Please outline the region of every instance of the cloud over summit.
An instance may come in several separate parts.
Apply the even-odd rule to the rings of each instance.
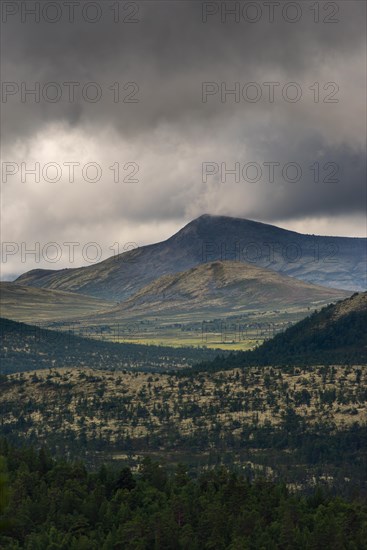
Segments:
[[[28,165],[73,162],[99,164],[103,177],[95,183],[86,182],[80,167],[72,184],[65,169],[57,182],[21,180],[20,172],[2,183],[3,207],[3,241],[28,241],[84,239],[100,242],[105,247],[116,240],[150,242],[152,235],[163,238],[192,217],[206,212],[247,217],[269,222],[306,224],[311,218],[317,233],[317,218],[323,231],[333,232],[339,220],[341,231],[348,235],[348,219],[358,220],[351,232],[362,236],[365,207],[365,76],[366,56],[365,3],[357,1],[328,3],[320,2],[319,23],[314,22],[313,2],[295,2],[303,8],[300,20],[291,24],[275,9],[274,23],[269,22],[265,2],[258,2],[264,16],[255,24],[229,16],[222,23],[220,9],[204,23],[202,2],[137,2],[136,23],[113,23],[112,2],[104,2],[102,20],[92,25],[83,19],[77,9],[74,22],[68,22],[65,13],[58,23],[21,21],[18,13],[2,24],[2,81],[19,85],[20,91],[2,100],[2,161]],[[221,171],[203,182],[202,165],[207,161],[231,171],[239,162],[242,174],[239,182],[229,175],[223,183]],[[137,182],[114,182],[111,167],[118,161],[123,177],[133,173],[131,163],[138,164]],[[245,181],[241,169],[248,163],[256,163],[263,171],[259,181]],[[301,167],[302,177],[295,183],[288,182],[281,170],[291,162]],[[21,101],[22,92],[40,86],[40,102],[33,101],[30,93]],[[266,163],[278,163],[273,183],[268,182]],[[219,91],[203,98],[204,82],[214,83]],[[325,16],[334,17],[327,4],[337,5],[336,23],[323,23]],[[290,100],[298,90],[288,83],[297,83],[302,92],[299,101]],[[331,182],[334,168],[327,163],[338,165],[337,183]],[[4,269],[22,271],[22,265],[8,265]],[[90,101],[96,91],[103,92],[99,101]],[[319,163],[319,182],[315,181],[315,163]],[[48,100],[61,90],[60,101]],[[258,90],[262,94],[258,101],[250,101]],[[275,101],[269,101],[270,82]],[[222,3],[210,2],[210,10]],[[70,102],[70,89],[76,94]]]

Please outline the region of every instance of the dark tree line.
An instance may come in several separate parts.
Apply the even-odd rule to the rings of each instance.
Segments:
[[[184,466],[180,465],[170,474],[159,464],[149,458],[145,458],[138,473],[133,474],[129,468],[114,469],[104,466],[90,473],[82,462],[69,462],[53,459],[48,451],[13,447],[2,440],[0,452],[3,457],[0,463],[0,486],[2,497],[0,501],[0,547],[6,550],[24,549],[75,550],[188,550],[211,549],[215,550],[274,549],[348,549],[353,550],[366,548],[367,534],[367,504],[359,500],[346,500],[328,495],[319,488],[306,496],[290,492],[284,484],[276,484],[260,479],[251,482],[243,476],[220,467],[203,472],[196,478],[191,478]]]

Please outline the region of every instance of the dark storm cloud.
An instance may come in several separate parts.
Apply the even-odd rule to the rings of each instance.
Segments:
[[[292,219],[300,219],[310,212],[314,217],[321,216],[327,212],[330,217],[346,212],[353,214],[364,213],[366,202],[366,188],[363,184],[366,178],[366,164],[364,156],[345,146],[325,148],[319,141],[319,150],[323,152],[315,158],[315,141],[302,143],[302,153],[291,145],[285,150],[278,149],[277,154],[272,149],[272,153],[280,162],[281,167],[289,163],[289,157],[301,168],[302,172],[299,177],[299,181],[292,182],[292,178],[296,179],[295,170],[289,169],[289,180],[279,176],[274,182],[273,186],[279,189],[279,198],[274,212],[274,202],[262,202],[264,214],[270,221],[279,218],[286,219],[291,214]],[[328,159],[337,159],[337,161],[331,161]],[[318,163],[317,173],[315,163]]]
[[[320,22],[314,23],[314,2],[303,1],[294,3],[301,7],[302,17],[295,24],[284,21],[280,11],[286,2],[275,9],[274,23],[268,21],[266,4],[259,2],[263,15],[258,23],[236,22],[230,17],[223,23],[218,12],[203,23],[201,2],[138,2],[138,23],[113,23],[112,2],[102,2],[103,18],[95,25],[82,20],[78,9],[73,23],[68,22],[64,13],[60,22],[53,24],[43,20],[36,25],[29,16],[22,24],[19,13],[9,17],[2,27],[2,81],[35,86],[55,82],[62,88],[62,100],[53,103],[41,97],[38,104],[29,96],[25,102],[20,101],[20,92],[2,100],[3,137],[3,159],[9,161],[47,162],[79,159],[96,161],[108,167],[118,158],[139,163],[139,186],[113,188],[104,180],[103,187],[62,187],[6,187],[4,195],[4,217],[11,217],[18,200],[23,217],[10,223],[10,234],[40,236],[64,224],[72,224],[74,234],[89,232],[97,241],[103,233],[103,219],[110,218],[111,232],[125,219],[131,225],[162,220],[178,224],[204,212],[232,214],[267,221],[308,217],[363,214],[365,206],[365,120],[363,116],[365,97],[365,2],[319,2]],[[299,162],[304,172],[302,180],[293,186],[279,178],[273,185],[241,183],[237,185],[202,181],[202,163],[269,162]],[[224,83],[231,90],[237,81],[241,88],[251,81],[260,84],[263,96],[256,104],[241,97],[237,104],[230,95],[222,102],[220,91],[202,101],[202,82]],[[339,167],[338,184],[318,185],[312,182],[308,167],[317,161],[336,163]],[[131,91],[136,103],[114,103],[111,84],[135,82],[139,89],[120,90],[123,98]],[[81,97],[80,90],[87,82],[97,82],[103,92],[101,100],[92,104]],[[290,82],[298,83],[303,94],[300,101],[293,103],[282,96],[283,86]],[[73,102],[68,102],[68,91],[63,82],[81,82]],[[334,87],[323,88],[327,82],[335,82],[337,103],[323,103]],[[268,89],[263,83],[276,82],[274,103],[267,100]],[[337,23],[323,23],[333,6],[338,8]],[[314,102],[315,82],[319,82],[320,102]],[[213,2],[208,9],[237,4]],[[57,203],[52,203],[56,189]],[[86,210],[81,214],[81,202]]]
[[[135,24],[111,23],[112,14],[107,11],[112,2],[105,2],[104,17],[96,24],[86,23],[77,9],[74,23],[67,23],[65,13],[60,22],[53,24],[42,21],[36,25],[29,15],[25,23],[20,23],[20,16],[8,16],[8,21],[3,26],[6,43],[3,64],[3,81],[27,82],[30,87],[35,80],[41,83],[77,81],[83,83],[94,81],[100,84],[103,90],[102,100],[96,104],[89,104],[81,99],[77,107],[68,103],[65,87],[62,102],[50,105],[41,100],[40,104],[20,106],[17,97],[9,98],[4,113],[6,129],[10,137],[22,136],[53,119],[84,123],[92,120],[97,124],[112,123],[124,134],[145,131],[162,122],[180,123],[182,118],[191,117],[196,121],[219,116],[230,116],[233,110],[229,104],[219,109],[214,101],[204,106],[201,101],[201,85],[204,80],[228,83],[228,89],[234,81],[247,82],[253,80],[265,81],[278,73],[291,80],[300,80],[310,77],[306,84],[312,85],[313,72],[324,63],[332,63],[341,58],[347,59],[364,46],[364,2],[339,2],[338,24],[313,23],[312,2],[295,3],[302,6],[302,19],[294,24],[284,21],[277,10],[274,23],[269,23],[263,1],[257,3],[262,6],[263,16],[258,23],[234,22],[230,15],[225,23],[221,23],[220,14],[209,16],[207,23],[202,23],[202,2],[139,2],[139,22]],[[136,81],[141,89],[138,108],[117,109],[107,88],[116,81],[123,82]],[[246,104],[243,109],[251,110],[254,106]]]

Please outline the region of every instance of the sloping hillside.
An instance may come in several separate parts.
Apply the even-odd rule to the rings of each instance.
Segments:
[[[99,315],[99,319],[111,319],[112,314],[127,313],[157,315],[168,312],[175,312],[179,315],[184,312],[223,313],[235,313],[242,309],[268,309],[280,307],[307,306],[328,302],[348,296],[349,292],[327,288],[303,282],[291,277],[281,275],[276,272],[246,263],[231,261],[217,261],[200,265],[182,273],[162,276],[139,291],[129,299],[110,311]]]
[[[346,300],[328,306],[297,323],[288,329],[265,342],[254,350],[230,355],[226,358],[218,357],[213,362],[199,365],[198,369],[213,369],[217,370],[248,365],[273,365],[296,364],[313,365],[323,363],[327,364],[338,363],[350,364],[354,363],[367,364],[367,292],[359,294],[355,294]]]
[[[0,285],[0,295],[1,301],[0,312],[0,316],[19,321],[30,322],[46,320],[51,321],[66,318],[70,319],[77,318],[86,314],[96,313],[107,309],[113,306],[113,302],[99,299],[74,293],[40,288],[36,288],[9,282],[2,282]]]

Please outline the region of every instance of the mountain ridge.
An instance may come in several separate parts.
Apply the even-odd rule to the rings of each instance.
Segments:
[[[304,281],[342,290],[366,290],[366,275],[365,264],[367,239],[343,237],[325,237],[298,233],[260,222],[224,216],[203,215],[187,224],[177,232],[166,240],[134,249],[90,266],[57,270],[32,270],[18,277],[15,282],[19,284],[69,291],[111,300],[125,300],[152,281],[163,275],[177,273],[210,261],[221,260],[236,260],[249,263],[297,278]]]

